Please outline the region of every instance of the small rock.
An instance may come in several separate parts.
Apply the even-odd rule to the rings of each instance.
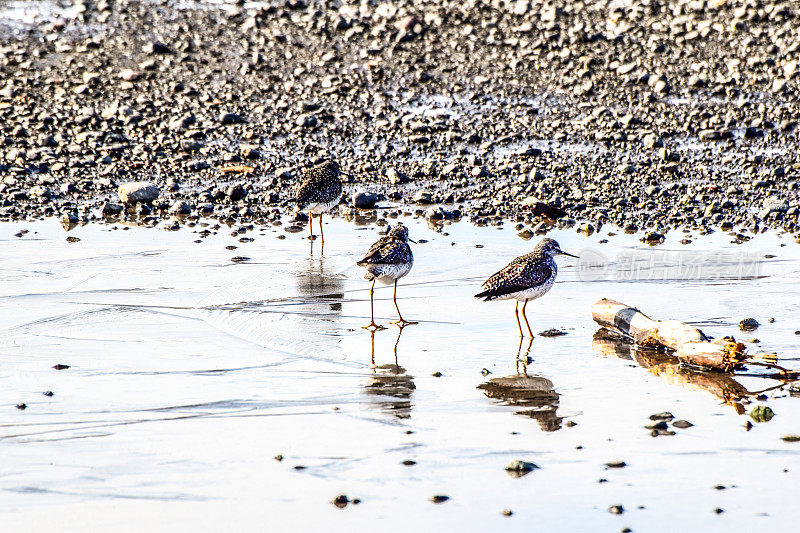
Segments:
[[[166,54],[171,54],[172,50],[166,45],[160,42],[155,41],[151,42],[144,46],[143,51],[147,54],[153,55]]]
[[[619,515],[624,513],[624,507],[621,505],[613,505],[609,507],[608,511],[612,514],[614,514]]]
[[[673,413],[667,412],[660,412],[662,413],[657,413],[649,416],[650,420],[658,421],[659,420],[668,421],[672,420],[674,417]]]
[[[218,120],[221,124],[226,125],[242,124],[246,122],[245,118],[235,113],[229,112],[222,112],[219,116]]]
[[[750,411],[750,416],[754,421],[759,423],[766,422],[770,421],[775,415],[774,411],[768,406],[759,405]]]
[[[514,477],[520,477],[525,475],[539,468],[535,463],[529,462],[521,460],[512,460],[505,468],[508,474]]]
[[[753,331],[757,329],[760,325],[758,321],[753,318],[748,318],[739,322],[739,329],[743,331]]]
[[[782,440],[786,442],[796,442],[800,441],[800,436],[792,434],[786,434],[781,437]]]
[[[121,184],[118,188],[118,194],[121,202],[126,204],[141,203],[151,203],[157,199],[160,193],[160,189],[151,182],[128,182]]]
[[[373,209],[378,201],[379,195],[375,193],[362,191],[354,193],[352,198],[353,204],[356,208],[363,209]]]
[[[340,508],[345,508],[350,502],[349,498],[345,495],[344,494],[340,494],[334,498],[332,502],[335,507]]]
[[[626,462],[622,461],[617,461],[619,462],[613,462],[605,463],[606,468],[623,468],[627,466]]]
[[[415,203],[424,204],[428,204],[432,202],[432,194],[421,190],[414,195],[413,200]]]
[[[191,207],[186,202],[182,201],[176,201],[169,207],[169,213],[176,215],[187,215],[191,214]]]
[[[103,216],[115,216],[120,214],[125,208],[121,205],[107,202],[103,205],[102,212]]]
[[[407,175],[393,168],[389,168],[386,173],[387,178],[390,184],[395,185],[406,183],[410,181]]]
[[[438,504],[443,503],[449,500],[449,496],[443,495],[435,495],[430,498],[431,502]]]
[[[299,115],[295,122],[299,126],[307,128],[312,128],[318,126],[318,120],[316,116],[312,114]]]
[[[16,408],[20,410],[25,410],[27,407],[28,406],[24,403],[20,403],[16,405]]]
[[[673,427],[675,427],[680,429],[684,429],[694,426],[692,425],[695,425],[688,421],[684,420],[680,419],[682,420],[677,420],[672,423]]]
[[[539,335],[545,337],[556,337],[560,336],[567,335],[567,332],[565,331],[553,328],[554,329],[550,329],[540,332]]]

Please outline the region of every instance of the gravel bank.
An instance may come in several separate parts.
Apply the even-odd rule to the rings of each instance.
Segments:
[[[612,222],[631,232],[663,232],[677,228],[722,229],[745,239],[769,226],[797,234],[800,209],[797,124],[800,119],[800,6],[791,1],[669,0],[342,2],[296,0],[225,4],[180,1],[102,0],[96,3],[46,4],[36,22],[11,20],[8,2],[0,1],[0,219],[76,215],[80,221],[120,215],[118,187],[127,182],[152,182],[161,192],[153,204],[132,204],[126,209],[146,223],[186,213],[262,223],[292,218],[290,203],[294,167],[334,156],[352,176],[338,211],[347,215],[360,192],[379,193],[360,205],[368,207],[376,200],[410,204],[438,219],[464,215],[482,224],[512,220],[530,234],[548,230],[531,209],[539,200],[568,213],[558,223],[590,232]],[[442,211],[427,204],[446,204]]]

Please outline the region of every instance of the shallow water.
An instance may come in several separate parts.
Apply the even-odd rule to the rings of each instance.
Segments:
[[[463,221],[437,230],[408,217],[412,238],[429,241],[415,245],[416,266],[398,287],[402,312],[421,323],[398,330],[389,286],[376,290],[376,319],[389,328],[372,336],[361,328],[369,318],[368,286],[354,262],[378,236],[379,227],[327,219],[324,254],[317,241],[310,257],[307,235],[270,227],[232,236],[228,226],[201,238],[202,226],[174,231],[93,224],[65,233],[55,220],[0,224],[0,351],[2,355],[0,439],[3,455],[0,512],[8,530],[291,530],[346,531],[368,523],[381,532],[413,529],[618,531],[625,526],[637,531],[785,529],[800,517],[792,491],[800,480],[800,444],[781,441],[783,434],[800,434],[800,398],[792,397],[790,384],[767,392],[763,402],[746,393],[781,384],[757,377],[728,379],[689,372],[595,336],[589,308],[598,298],[609,297],[638,306],[653,317],[692,321],[711,334],[762,340],[748,348],[797,359],[799,249],[790,238],[767,233],[739,246],[721,232],[679,245],[684,235],[673,231],[664,245],[650,249],[632,236],[552,231],[564,249],[590,259],[560,259],[559,282],[545,298],[527,305],[534,332],[560,327],[568,335],[520,343],[511,302],[481,303],[472,297],[485,277],[534,245],[517,237],[512,226],[478,228]],[[695,425],[670,436],[651,437],[648,416],[665,410]],[[746,431],[747,413],[760,403],[772,407],[775,417]],[[518,478],[503,470],[515,458],[535,462],[540,469]],[[741,334],[735,324],[750,315],[763,324],[756,332]],[[363,502],[339,510],[330,501],[342,492]],[[430,496],[448,495],[451,500],[435,505]],[[612,504],[625,507],[621,516],[607,511]],[[526,365],[517,362],[518,352],[533,359]],[[800,367],[800,361],[784,360],[785,367]],[[623,460],[624,469],[605,466]]]

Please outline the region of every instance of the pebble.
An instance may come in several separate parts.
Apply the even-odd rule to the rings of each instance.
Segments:
[[[378,201],[379,199],[379,195],[375,193],[367,192],[360,191],[353,194],[352,200],[353,204],[356,208],[363,209],[373,209]]]
[[[152,203],[160,196],[160,190],[157,186],[150,182],[128,182],[121,184],[118,188],[118,193],[120,201],[125,204],[144,203]]]

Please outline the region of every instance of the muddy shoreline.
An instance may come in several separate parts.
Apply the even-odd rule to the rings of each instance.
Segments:
[[[432,218],[458,214],[479,223],[516,222],[522,232],[543,233],[549,230],[529,208],[538,200],[567,212],[557,225],[592,232],[607,222],[646,236],[680,228],[729,231],[742,241],[768,227],[797,234],[799,214],[797,140],[800,13],[792,2],[640,0],[623,4],[612,2],[402,2],[382,4],[304,1],[241,3],[105,0],[97,3],[42,2],[38,12],[22,20],[12,11],[25,3],[0,1],[0,117],[0,220],[72,215],[79,221],[102,219],[106,203],[117,203],[117,185],[132,180],[153,181],[162,189],[158,201],[137,213],[147,224],[166,219],[182,201],[191,212],[234,222],[277,223],[293,219],[291,198],[296,167],[334,156],[352,176],[338,212],[351,214],[356,192],[375,192],[378,200],[407,205]],[[244,166],[253,171],[224,173],[221,169]],[[445,212],[427,209],[433,204],[445,204]]]

